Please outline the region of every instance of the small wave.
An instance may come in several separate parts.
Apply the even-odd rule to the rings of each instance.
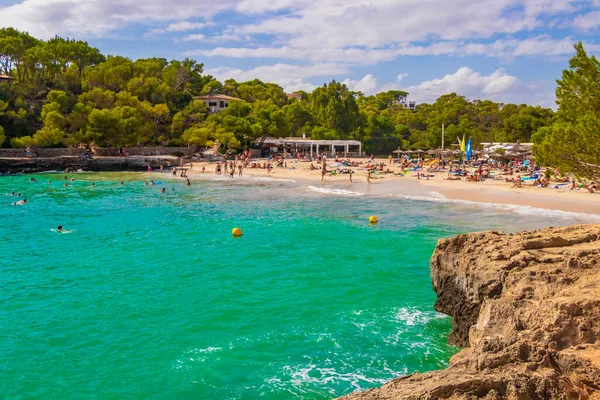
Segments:
[[[376,384],[380,385],[388,381],[391,377],[369,377],[359,371],[351,372],[338,372],[335,368],[325,367],[318,367],[314,364],[308,364],[310,365],[288,366],[283,367],[284,374],[290,376],[290,382],[295,388],[300,388],[308,384],[319,386],[323,388],[327,388],[330,393],[334,394],[336,392],[329,386],[335,382],[344,382],[348,383],[356,390],[363,389],[371,385]]]
[[[278,178],[260,177],[254,177],[251,179],[259,181],[268,181],[283,182],[287,182],[296,183],[296,181],[291,179]]]
[[[440,319],[447,318],[447,316],[443,314],[433,311],[429,311],[425,312],[414,308],[403,308],[396,309],[395,320],[403,323],[408,326],[424,325],[431,321],[435,319]]]
[[[525,215],[552,217],[588,219],[600,220],[600,214],[592,214],[575,212],[558,210],[522,205],[496,203],[478,202],[474,201],[448,198],[437,192],[429,192],[430,196],[422,196],[395,194],[389,195],[407,200],[435,202],[439,203],[452,204],[475,205],[481,207],[499,209]]]
[[[347,190],[341,189],[337,189],[329,187],[322,187],[308,186],[308,189],[317,192],[324,194],[332,195],[347,196],[364,196],[365,194],[366,193],[355,192]]]

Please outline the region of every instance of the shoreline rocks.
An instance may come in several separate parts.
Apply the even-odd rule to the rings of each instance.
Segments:
[[[63,157],[39,158],[0,158],[0,173],[8,174],[25,173],[35,173],[53,171],[73,172],[78,170],[102,172],[117,171],[146,171],[149,164],[154,168],[159,168],[160,164],[166,165],[166,161],[170,161],[172,165],[179,165],[179,158],[171,156],[155,157],[136,156],[128,157],[96,157],[92,159],[81,159],[81,157],[65,156]]]
[[[449,342],[464,348],[450,360],[448,369],[398,378],[379,388],[351,394],[345,400],[438,399],[600,399],[600,224],[527,231],[513,234],[491,231],[461,235],[439,241],[431,260],[432,285],[438,296],[435,309],[453,317],[453,329],[448,338]]]

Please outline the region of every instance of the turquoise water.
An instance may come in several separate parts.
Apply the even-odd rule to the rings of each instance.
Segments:
[[[438,239],[457,233],[492,228],[516,229],[578,222],[571,216],[540,216],[484,207],[338,192],[326,186],[317,192],[295,182],[255,180],[194,182],[192,187],[164,179],[161,185],[144,186],[142,174],[71,174],[77,180],[64,188],[63,175],[39,174],[36,182],[29,182],[29,176],[0,177],[0,327],[0,393],[11,399],[101,398],[106,399],[244,399],[329,398],[378,385],[401,374],[443,368],[457,349],[446,344],[451,319],[433,311],[434,296],[429,277],[429,258]],[[26,206],[11,206],[13,189],[27,199]],[[231,228],[238,226],[245,232],[243,238],[231,238]],[[376,227],[367,224],[368,216],[375,214],[381,221]],[[54,229],[60,224],[71,233],[59,234]]]

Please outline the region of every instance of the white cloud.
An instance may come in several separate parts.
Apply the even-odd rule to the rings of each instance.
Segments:
[[[204,23],[200,23],[185,21],[177,22],[170,24],[164,28],[152,29],[145,35],[147,36],[151,36],[164,33],[171,32],[183,32],[192,30],[196,30],[204,28],[208,26],[212,26],[215,24],[210,22]]]
[[[573,20],[572,25],[581,30],[587,31],[588,30],[594,29],[600,26],[600,11],[593,11],[586,14],[580,15]]]
[[[493,100],[503,100],[507,95],[516,90],[520,82],[516,77],[507,74],[503,69],[499,69],[487,76],[478,73],[467,67],[462,67],[456,73],[446,75],[442,78],[423,82],[418,85],[407,87],[406,89],[410,94],[410,98],[420,102],[431,102],[444,94],[455,92],[471,99],[485,98]]]
[[[222,81],[231,78],[239,82],[257,79],[278,84],[283,87],[285,91],[292,92],[298,90],[313,91],[317,86],[304,80],[308,78],[347,74],[351,72],[344,66],[336,64],[329,64],[325,63],[303,66],[284,64],[266,65],[248,70],[237,69],[225,67],[213,68],[204,69],[206,73],[211,75]]]
[[[218,47],[213,49],[188,51],[186,55],[197,55],[211,57],[218,56],[236,58],[273,58],[295,60],[306,60],[314,62],[320,62],[333,61],[339,63],[347,63],[355,65],[373,65],[383,61],[391,61],[399,56],[448,55],[458,52],[457,48],[454,44],[446,42],[439,42],[424,46],[402,45],[388,48],[374,49],[365,49],[353,47],[344,49],[336,48],[322,48],[302,49],[285,46],[279,47],[258,47],[254,48],[246,47]]]
[[[391,90],[400,90],[402,81],[409,75],[405,73],[399,74],[394,82],[387,83],[383,85],[380,85],[377,78],[370,74],[365,75],[362,79],[356,80],[346,79],[342,81],[351,91],[359,91],[366,95],[373,95],[381,92],[385,92]]]
[[[181,40],[185,42],[186,41],[204,41],[205,37],[204,35],[200,34],[189,34],[191,35],[187,35],[182,39]]]
[[[364,46],[370,48],[376,48],[400,41],[411,42],[431,39],[454,40],[476,37],[486,37],[500,33],[514,33],[535,28],[542,24],[538,17],[547,7],[534,7],[533,0],[454,0],[450,8],[445,0],[432,1],[410,0],[399,1],[388,0],[366,3],[362,0],[323,0],[318,2],[306,2],[303,7],[294,12],[276,16],[263,20],[258,23],[239,27],[240,32],[251,34],[266,34],[282,37],[287,44],[295,48],[310,48],[316,45],[331,48],[343,48],[349,46]],[[525,10],[518,11],[518,4],[533,4]],[[569,4],[574,1],[564,1]]]
[[[200,2],[193,0],[146,0],[142,1],[134,0],[23,0],[22,3],[0,8],[0,26],[10,26],[27,31],[34,36],[42,38],[49,38],[56,34],[63,35],[88,36],[102,36],[135,23],[145,23],[153,21],[184,21],[191,18],[209,18],[220,12],[231,8],[236,4],[237,0],[221,0],[217,2]],[[177,28],[177,23],[172,28]]]
[[[402,84],[408,74],[399,74],[394,82],[380,83],[376,77],[371,74],[367,74],[361,79],[356,80],[346,79],[342,81],[350,90],[360,91],[366,95],[370,95],[391,90],[403,90],[409,92],[409,99],[422,103],[432,103],[442,95],[454,92],[471,100],[490,100],[507,103],[526,103],[555,108],[554,85],[550,82],[523,82],[500,68],[487,76],[466,67],[462,67],[452,74],[448,74],[441,78],[424,81],[418,84],[409,86]]]
[[[357,80],[345,79],[342,83],[346,85],[350,90],[355,91],[359,91],[366,95],[370,95],[376,93],[378,88],[378,80],[372,74],[366,74],[361,80]]]

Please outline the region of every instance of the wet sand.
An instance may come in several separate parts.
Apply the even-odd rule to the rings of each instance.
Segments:
[[[325,176],[324,182],[321,182],[321,170],[309,170],[311,163],[288,160],[287,167],[274,167],[269,174],[266,169],[256,169],[248,168],[243,170],[243,177],[238,177],[237,169],[233,179],[244,179],[244,177],[282,179],[292,180],[306,186],[329,188],[364,194],[381,195],[397,195],[423,199],[432,198],[436,200],[448,199],[470,202],[512,205],[590,214],[600,214],[600,193],[591,194],[584,190],[569,190],[567,185],[557,189],[535,187],[529,183],[524,183],[522,188],[512,188],[512,184],[500,180],[488,179],[484,182],[447,181],[447,171],[433,172],[434,176],[428,180],[424,179],[417,179],[415,171],[405,175],[381,174],[373,175],[371,183],[367,183],[366,159],[358,159],[354,161],[363,162],[362,166],[350,168],[354,171],[351,184],[348,174]],[[215,163],[193,163],[193,168],[188,174],[191,179],[215,179]],[[387,159],[385,168],[397,173],[401,172],[400,168],[388,166]],[[328,162],[328,169],[335,169],[332,162]],[[204,176],[201,172],[203,165],[206,169]],[[321,164],[314,162],[315,168]],[[228,178],[228,173],[220,176]]]

